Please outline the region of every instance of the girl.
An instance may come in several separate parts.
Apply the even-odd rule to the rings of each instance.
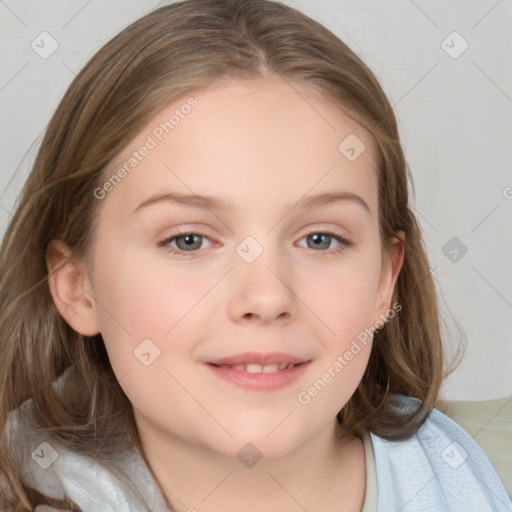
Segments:
[[[50,124],[2,245],[0,293],[1,360],[0,387],[2,511],[63,509],[89,511],[337,511],[510,510],[511,503],[493,467],[469,435],[436,409],[445,368],[435,290],[417,223],[408,205],[407,174],[392,108],[372,73],[336,36],[296,10],[268,0],[188,0],[160,8],[126,28],[95,55],[71,84]]]

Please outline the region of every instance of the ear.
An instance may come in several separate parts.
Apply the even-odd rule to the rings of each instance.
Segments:
[[[396,237],[393,237],[388,253],[384,255],[380,278],[377,293],[374,314],[374,326],[377,322],[383,324],[388,316],[388,312],[391,307],[391,302],[397,279],[403,264],[404,256],[404,247],[405,233],[399,230]]]
[[[100,332],[95,307],[95,300],[91,293],[92,289],[85,265],[74,260],[72,250],[60,240],[53,240],[48,246],[46,253],[46,263],[49,274],[48,283],[53,300],[60,314],[73,329],[84,336],[94,336]]]

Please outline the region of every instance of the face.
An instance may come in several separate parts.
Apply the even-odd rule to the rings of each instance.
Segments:
[[[279,456],[333,429],[337,413],[351,397],[362,377],[371,351],[371,337],[363,336],[388,309],[394,280],[391,264],[383,264],[379,236],[377,181],[370,141],[364,130],[309,90],[269,78],[255,81],[230,81],[191,95],[168,106],[146,125],[106,174],[106,179],[118,176],[98,192],[99,218],[87,280],[92,308],[90,327],[102,333],[114,372],[133,406],[141,437],[190,443],[223,454],[234,455],[249,441],[268,457]],[[167,194],[167,199],[151,200]]]

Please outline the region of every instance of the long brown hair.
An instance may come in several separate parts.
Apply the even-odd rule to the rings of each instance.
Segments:
[[[436,290],[417,222],[409,204],[408,187],[410,177],[399,140],[396,120],[390,103],[372,72],[343,42],[323,26],[294,9],[269,0],[188,0],[159,8],[130,25],[98,51],[71,83],[49,124],[36,159],[2,243],[0,258],[0,424],[3,434],[9,413],[31,398],[36,427],[76,453],[88,455],[122,473],[115,465],[116,456],[131,446],[141,450],[131,405],[112,371],[101,335],[86,337],[74,331],[58,313],[49,291],[46,258],[50,242],[57,238],[73,249],[76,258],[85,258],[90,254],[98,211],[93,191],[106,182],[108,166],[154,115],[173,100],[207,86],[217,78],[255,79],[274,73],[290,83],[305,84],[354,118],[371,133],[377,157],[381,244],[386,250],[396,232],[405,231],[404,260],[392,300],[402,306],[401,312],[376,332],[369,363],[360,385],[337,417],[349,431],[362,424],[375,434],[389,440],[405,439],[417,431],[436,404],[445,370]],[[6,477],[15,496],[11,499],[2,491],[2,504],[17,512],[32,509],[34,496],[21,479],[21,471],[4,435],[0,444],[0,477]],[[396,408],[396,393],[417,397],[422,402],[415,412],[406,414]],[[66,385],[58,389],[52,383],[66,371]]]

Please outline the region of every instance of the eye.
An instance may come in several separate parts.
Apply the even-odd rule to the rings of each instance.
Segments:
[[[316,231],[312,231],[304,236],[301,240],[306,240],[307,248],[319,249],[323,252],[330,253],[336,253],[341,252],[352,245],[351,242],[342,236],[332,232]],[[338,246],[330,250],[324,250],[329,249],[333,241],[337,242]]]
[[[200,249],[201,249],[202,241],[206,239],[211,241],[209,237],[203,233],[193,232],[182,232],[171,235],[172,236],[158,242],[158,246],[165,247],[170,252],[182,256],[189,256],[185,253],[192,253]],[[176,247],[171,246],[174,242]]]
[[[170,253],[185,257],[192,255],[201,249],[203,249],[202,244],[205,240],[212,241],[207,235],[197,232],[180,232],[156,243],[160,247],[164,247]],[[306,247],[328,254],[338,253],[343,251],[353,244],[342,236],[335,233],[323,231],[311,231],[299,240],[306,240]],[[333,242],[338,244],[335,248],[330,248]]]

